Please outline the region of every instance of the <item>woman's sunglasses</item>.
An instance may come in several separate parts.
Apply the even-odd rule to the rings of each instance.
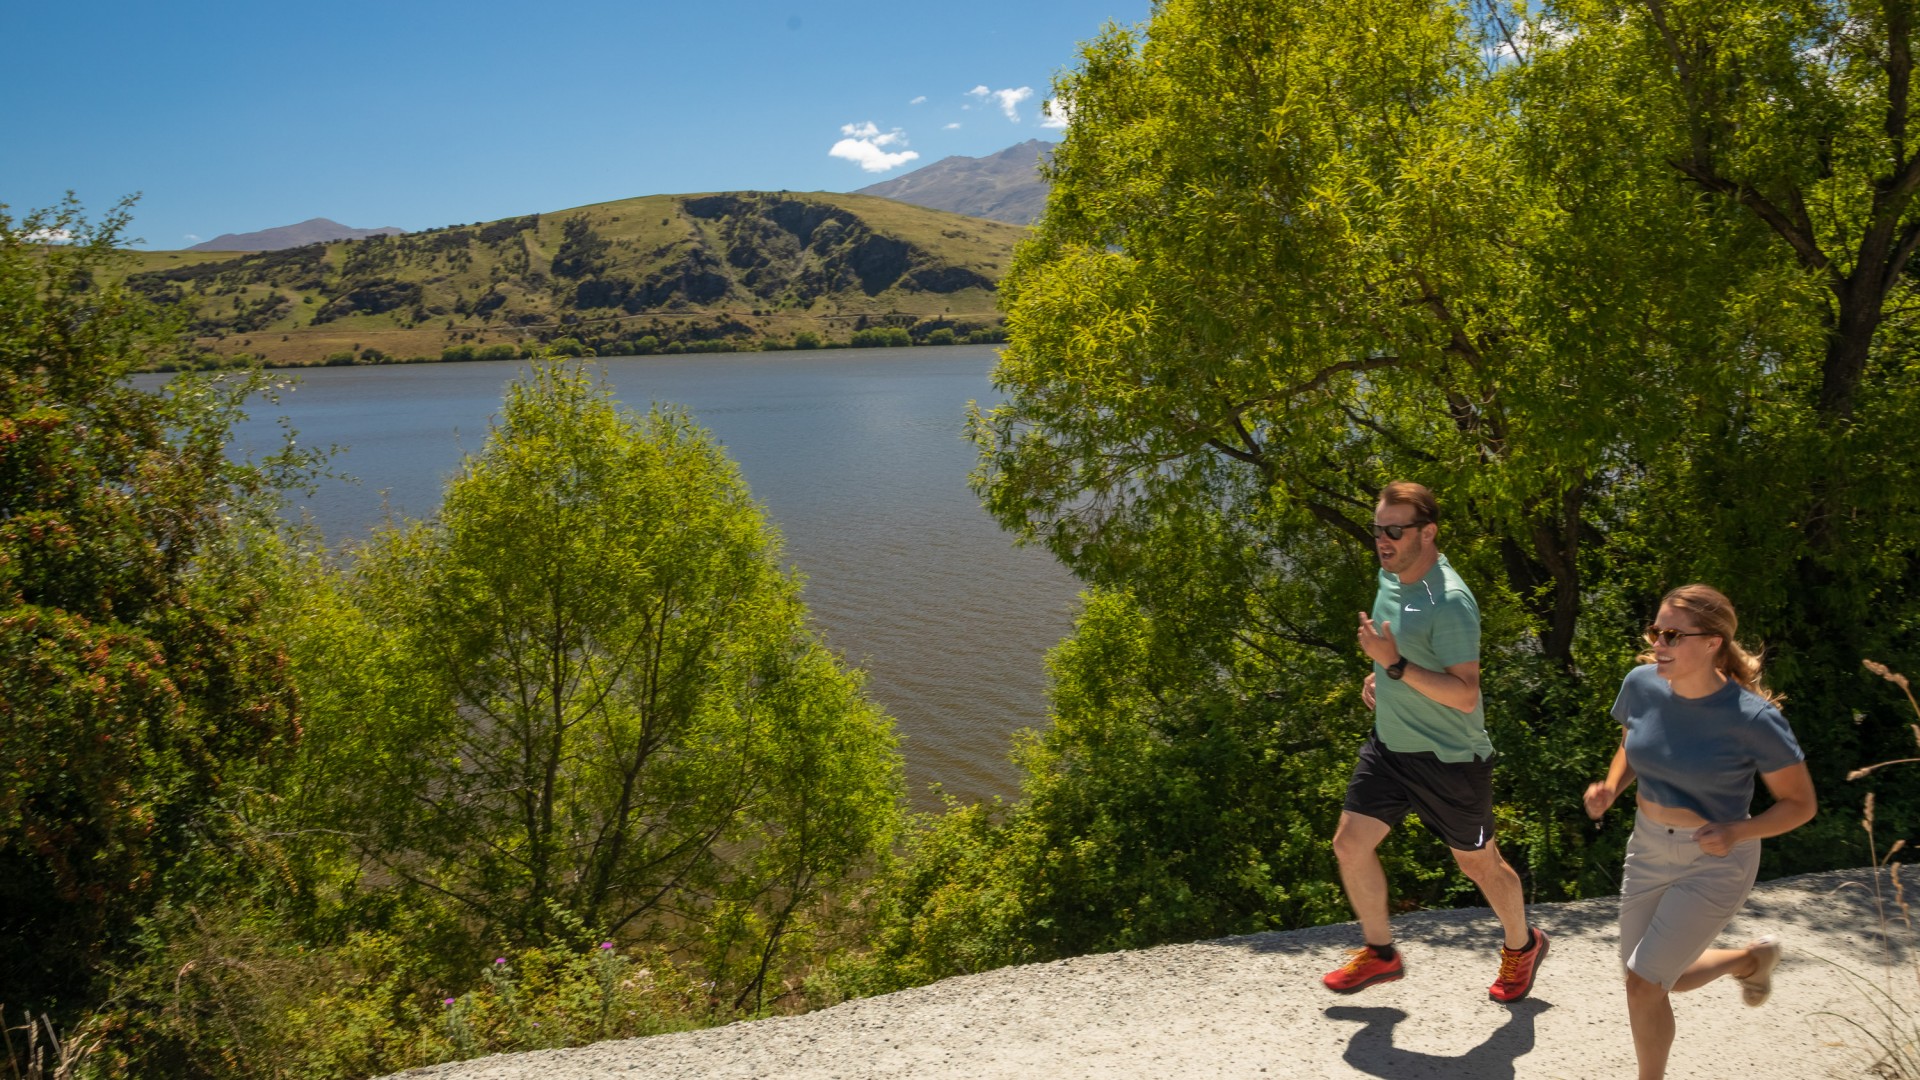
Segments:
[[[1683,638],[1698,636],[1718,636],[1708,632],[1691,632],[1649,625],[1643,632],[1644,639],[1650,644],[1670,647]]]

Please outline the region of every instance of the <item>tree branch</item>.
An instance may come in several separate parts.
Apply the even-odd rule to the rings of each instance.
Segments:
[[[1347,372],[1361,372],[1395,365],[1400,361],[1398,356],[1380,356],[1361,359],[1340,361],[1325,367],[1309,379],[1286,389],[1277,394],[1266,395],[1236,404],[1231,407],[1236,417],[1247,408],[1260,404],[1276,404],[1323,387],[1335,375]]]
[[[1888,263],[1881,285],[1881,294],[1883,298],[1891,293],[1893,285],[1900,279],[1920,240],[1920,220],[1909,224],[1903,233],[1893,254]]]
[[[1669,164],[1705,190],[1727,197],[1751,210],[1793,248],[1803,267],[1826,272],[1835,283],[1843,280],[1809,232],[1803,232],[1792,218],[1751,186],[1734,182],[1718,175],[1703,161],[1684,162],[1674,161]]]
[[[1911,31],[1911,12],[1907,0],[1886,0],[1883,5],[1888,43],[1887,73],[1888,79],[1888,96],[1885,131],[1894,148],[1894,157],[1897,162],[1906,157],[1906,128],[1908,120],[1910,82],[1913,61],[1909,38]],[[1914,163],[1908,162],[1909,172]]]

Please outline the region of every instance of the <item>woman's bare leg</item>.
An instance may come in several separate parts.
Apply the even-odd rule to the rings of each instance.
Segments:
[[[1691,964],[1676,981],[1673,988],[1673,992],[1683,992],[1698,988],[1723,976],[1745,977],[1753,974],[1756,965],[1750,948],[1736,949],[1709,949]]]
[[[1675,1035],[1675,1027],[1668,991],[1657,983],[1648,981],[1630,970],[1625,975],[1631,1029],[1636,1053],[1639,1080],[1663,1080],[1670,1051]]]

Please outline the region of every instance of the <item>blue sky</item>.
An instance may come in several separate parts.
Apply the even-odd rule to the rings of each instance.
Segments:
[[[179,3],[9,0],[0,10],[10,44],[0,72],[0,103],[11,129],[0,151],[0,200],[18,212],[51,204],[70,188],[95,215],[123,195],[142,192],[132,231],[152,249],[322,217],[361,227],[430,228],[641,195],[737,189],[854,190],[955,154],[981,156],[1030,138],[1057,138],[1042,109],[1055,74],[1075,64],[1076,47],[1108,22],[1135,23],[1149,16],[1152,0],[979,0],[963,5],[910,2],[768,3],[707,0],[530,4],[396,0],[309,5],[183,1]]]

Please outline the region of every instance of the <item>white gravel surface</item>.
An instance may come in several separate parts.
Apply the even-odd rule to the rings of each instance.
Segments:
[[[1380,1077],[1394,1080],[1633,1077],[1634,1060],[1617,957],[1616,900],[1601,899],[1530,907],[1530,917],[1551,935],[1550,951],[1531,997],[1513,1007],[1493,1003],[1484,991],[1497,970],[1498,923],[1485,908],[1417,913],[1394,920],[1408,976],[1349,996],[1331,995],[1318,980],[1359,942],[1354,924],[1239,937],[994,970],[806,1014],[572,1049],[496,1056],[402,1073],[411,1080],[586,1080],[590,1078],[947,1078]],[[1809,1078],[1870,1076],[1870,1038],[1844,1018],[1885,1034],[1875,1001],[1886,987],[1915,1015],[1905,1018],[1908,1039],[1920,1028],[1920,985],[1897,926],[1893,948],[1883,944],[1867,871],[1847,871],[1762,882],[1720,944],[1731,946],[1763,933],[1780,934],[1788,948],[1767,1006],[1747,1009],[1731,979],[1674,998],[1678,1031],[1669,1078]]]

